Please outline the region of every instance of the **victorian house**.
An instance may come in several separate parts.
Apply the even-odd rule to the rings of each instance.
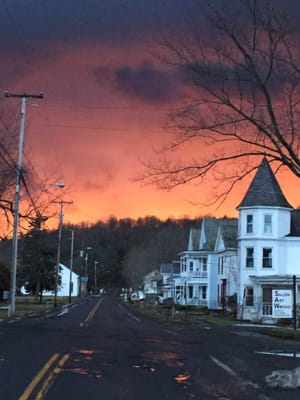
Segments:
[[[228,306],[228,299],[234,297],[236,299],[238,274],[237,263],[237,229],[238,223],[236,219],[225,218],[221,219],[209,218],[205,218],[202,222],[200,229],[191,228],[190,232],[187,250],[180,253],[180,275],[174,280],[175,294],[175,298],[177,303],[185,305],[195,305],[204,306],[210,309],[221,309]]]
[[[299,304],[300,284],[300,210],[294,210],[285,197],[267,160],[264,157],[247,192],[238,207],[239,215],[239,232],[238,237],[239,247],[238,256],[239,272],[238,311],[238,319],[267,322],[276,322],[272,301],[272,292],[277,289],[285,289],[292,290],[293,282],[297,282],[294,289]]]

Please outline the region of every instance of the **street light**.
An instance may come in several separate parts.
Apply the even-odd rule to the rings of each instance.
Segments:
[[[68,203],[72,203],[72,201],[67,201],[61,200],[57,202],[54,203],[60,203],[59,221],[58,236],[57,260],[57,262],[55,268],[55,281],[54,302],[54,307],[57,307],[57,296],[59,280],[59,266],[60,262],[61,244],[62,229],[63,221],[63,210],[64,204]],[[62,182],[58,182],[54,185],[60,188],[64,188],[65,184]]]
[[[63,219],[63,207],[64,203],[61,199],[60,204],[59,223],[58,234],[58,238],[57,257],[57,261],[55,269],[55,283],[54,302],[54,307],[57,307],[57,297],[59,278],[59,266],[60,262],[61,244],[62,227]],[[59,186],[62,187],[64,186]]]

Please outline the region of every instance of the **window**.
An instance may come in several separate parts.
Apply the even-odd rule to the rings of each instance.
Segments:
[[[189,285],[188,288],[188,296],[190,299],[193,298],[193,286]]]
[[[246,268],[253,268],[254,266],[254,248],[252,247],[248,248],[246,248]]]
[[[186,270],[186,259],[185,257],[182,261],[182,272],[185,272]]]
[[[253,233],[253,216],[254,215],[251,214],[247,215],[247,223],[246,232],[249,233]]]
[[[263,268],[272,268],[272,249],[270,248],[263,248],[263,257],[262,264]]]
[[[202,271],[205,272],[207,271],[207,258],[205,257],[201,257],[200,260],[200,264],[202,267]]]
[[[193,261],[190,261],[189,264],[189,271],[192,272],[193,270]]]
[[[202,286],[201,296],[203,300],[206,300],[207,296],[207,288],[206,286]]]
[[[248,287],[246,288],[245,289],[245,305],[248,306],[252,306],[254,305],[253,296],[253,289],[252,287]]]
[[[223,259],[222,257],[218,257],[218,273],[219,275],[223,274]]]
[[[270,234],[271,232],[272,234],[272,215],[267,214],[265,215],[264,216],[264,233]]]

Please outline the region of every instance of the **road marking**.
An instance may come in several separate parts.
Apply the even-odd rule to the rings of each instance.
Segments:
[[[238,378],[238,381],[239,379],[241,385],[246,386],[251,386],[255,388],[259,388],[259,385],[252,382],[253,381],[243,379],[233,370],[227,365],[223,363],[219,360],[216,358],[212,356],[210,356],[210,359],[217,365],[226,371],[230,376]]]
[[[66,309],[57,314],[57,316],[61,316],[69,312],[69,311],[70,310]]]
[[[54,382],[58,375],[61,371],[63,366],[69,357],[70,356],[69,354],[65,354],[60,360],[58,363],[56,368],[54,368],[42,386],[40,390],[35,398],[35,400],[40,400],[44,399],[45,396]]]
[[[212,356],[210,356],[210,359],[216,364],[220,367],[224,369],[229,375],[235,377],[237,374],[228,366],[220,361],[216,358]]]
[[[80,323],[80,327],[88,326],[88,324],[94,317],[103,299],[102,297],[96,304],[92,310],[90,312],[87,317],[84,321]]]
[[[50,358],[44,366],[38,373],[27,387],[23,393],[20,397],[19,400],[27,400],[36,386],[37,386],[46,373],[57,359],[59,357],[59,353],[56,353]]]
[[[135,320],[140,323],[141,321],[142,323],[141,319],[140,319],[126,310],[126,308],[125,308],[120,304],[118,304],[119,308],[123,310],[121,311],[124,311],[128,316],[129,317]]]

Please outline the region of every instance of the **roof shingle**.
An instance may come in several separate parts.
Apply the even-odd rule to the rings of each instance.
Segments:
[[[237,208],[261,206],[292,208],[293,208],[288,202],[285,197],[271,168],[265,157],[263,159],[253,179],[247,192],[242,201]]]

